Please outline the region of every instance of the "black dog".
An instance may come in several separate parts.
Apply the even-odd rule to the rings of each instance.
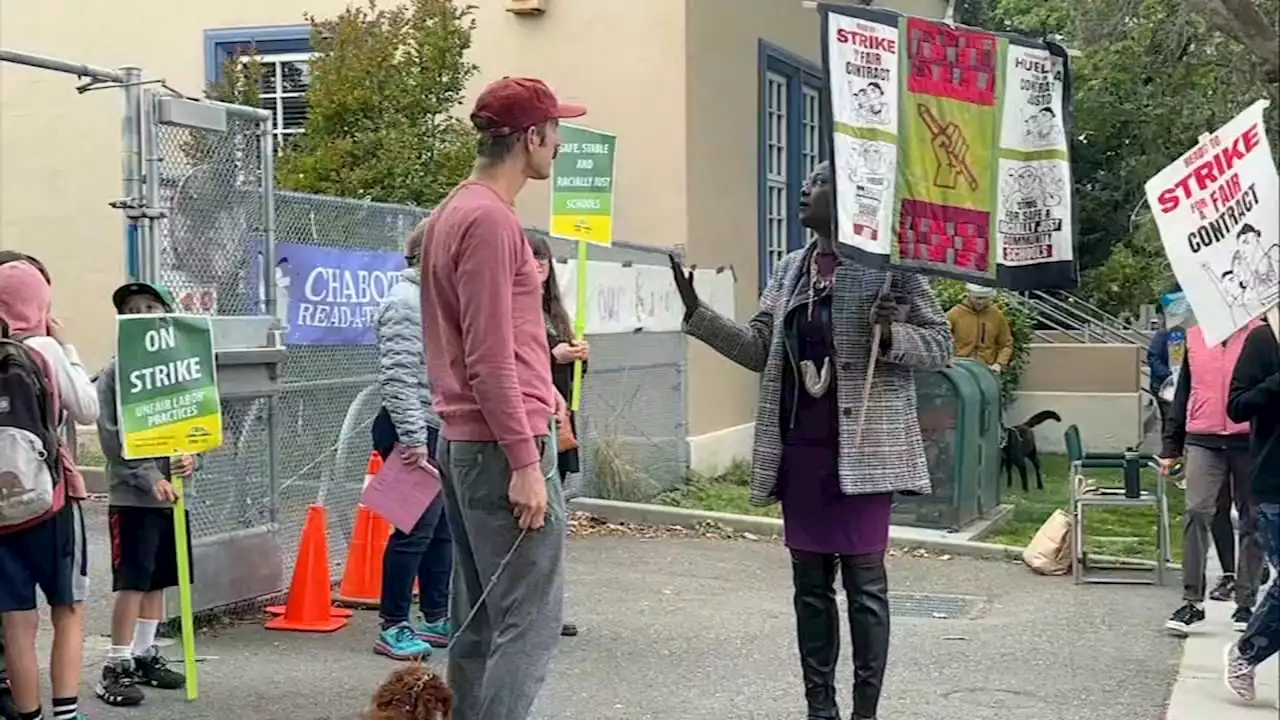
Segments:
[[[1041,465],[1038,455],[1033,428],[1047,421],[1061,422],[1061,418],[1055,411],[1048,410],[1037,413],[1020,425],[1003,429],[1002,443],[1001,464],[1006,473],[1008,488],[1013,486],[1013,468],[1017,468],[1021,481],[1022,491],[1029,491],[1026,464],[1029,460],[1035,471],[1037,490],[1044,490]]]

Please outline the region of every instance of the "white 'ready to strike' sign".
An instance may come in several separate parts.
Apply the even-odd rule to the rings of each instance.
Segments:
[[[1195,313],[1207,344],[1215,346],[1280,303],[1280,181],[1266,136],[1263,115],[1269,102],[1260,100],[1212,134],[1202,136],[1200,143],[1146,183],[1146,193],[1170,264]]]

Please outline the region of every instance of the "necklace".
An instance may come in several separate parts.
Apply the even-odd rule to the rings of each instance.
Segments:
[[[820,370],[813,360],[805,360],[800,363],[801,374],[805,390],[815,399],[823,397],[830,387],[831,381],[831,366],[829,357],[823,357]],[[808,320],[812,322],[814,309],[821,295],[829,289],[833,281],[834,269],[830,275],[822,274],[819,260],[820,254],[815,251],[811,257],[808,276],[809,283],[808,294]]]
[[[814,307],[819,296],[831,286],[834,274],[834,268],[831,274],[823,276],[819,262],[820,253],[814,252],[811,257],[808,278],[809,285],[808,292],[808,310],[809,320],[812,320]]]

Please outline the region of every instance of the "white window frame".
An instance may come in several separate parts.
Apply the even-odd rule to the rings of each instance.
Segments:
[[[763,258],[767,265],[763,270],[762,276],[767,278],[775,264],[783,259],[788,253],[788,231],[790,215],[788,204],[788,172],[790,148],[788,142],[789,112],[788,77],[772,71],[766,71],[764,84],[765,90],[765,196],[765,245]]]
[[[810,86],[801,85],[802,94],[801,103],[802,110],[801,125],[802,146],[801,151],[801,166],[804,176],[801,182],[806,182],[820,162],[821,144],[820,130],[821,124],[821,105],[822,97],[819,91]],[[806,241],[811,241],[816,235],[811,231],[806,231]]]
[[[276,151],[280,152],[287,137],[305,132],[305,127],[286,127],[283,101],[287,98],[306,97],[307,92],[285,92],[283,88],[283,74],[280,67],[285,63],[309,63],[319,54],[304,52],[291,53],[264,53],[239,57],[242,63],[257,62],[262,65],[275,65],[274,71],[275,85],[273,92],[259,92],[259,107],[272,113],[272,132],[274,136]]]

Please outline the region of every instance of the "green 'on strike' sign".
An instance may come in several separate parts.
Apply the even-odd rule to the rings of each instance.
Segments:
[[[208,317],[177,315],[126,315],[117,317],[116,400],[124,458],[135,459],[202,453],[215,449],[222,444],[221,408],[217,385],[211,322]]]

